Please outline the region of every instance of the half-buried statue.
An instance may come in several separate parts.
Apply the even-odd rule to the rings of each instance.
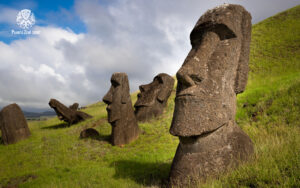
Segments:
[[[249,52],[251,32],[251,15],[242,6],[226,4],[215,8],[206,12],[198,21],[190,35],[192,47],[182,66],[177,73],[178,84],[177,87],[174,113],[170,133],[175,136],[178,136],[180,140],[171,168],[169,177],[171,185],[177,185],[182,186],[203,180],[209,176],[216,176],[228,169],[237,165],[239,161],[246,160],[253,152],[253,145],[251,139],[235,124],[236,104],[236,95],[244,91],[247,81]]]
[[[27,122],[23,113],[21,109],[18,105],[14,103],[7,106],[2,109],[0,113],[0,125],[2,136],[3,143],[6,145],[9,144],[13,144],[21,140],[28,138],[30,135],[30,130],[29,130]]]
[[[134,106],[135,106],[135,114],[138,121],[146,121],[154,117],[156,117],[160,116],[163,112],[163,111],[167,104],[168,99],[172,91],[174,84],[174,79],[170,76],[169,75],[164,73],[161,73],[154,77],[153,82],[152,82],[148,84],[139,86],[140,92],[137,96],[138,96],[138,98]]]
[[[112,127],[111,140],[113,145],[121,146],[129,143],[137,139],[139,135],[140,131],[134,113],[130,96],[129,85],[128,78],[126,73],[114,73],[111,78],[111,86],[107,94],[103,98],[103,102],[107,104],[108,121]]]

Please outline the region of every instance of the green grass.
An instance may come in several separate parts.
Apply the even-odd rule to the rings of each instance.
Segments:
[[[158,119],[154,119],[147,123],[140,123],[139,125],[143,132],[136,141],[121,148],[113,146],[108,142],[111,126],[107,123],[105,106],[102,102],[91,105],[84,111],[95,117],[68,128],[56,118],[45,121],[33,121],[28,123],[32,134],[30,138],[13,145],[0,145],[0,187],[8,185],[17,184],[22,187],[159,187],[168,176],[171,163],[175,153],[179,138],[169,135],[169,129],[172,118],[174,106],[175,88],[163,116]],[[253,26],[250,62],[250,74],[246,91],[238,96],[236,121],[239,125],[253,140],[255,148],[255,153],[250,161],[216,179],[211,179],[198,187],[300,187],[300,181],[300,44],[300,5],[283,13],[279,14]],[[88,139],[83,140],[79,139],[80,131],[88,127],[93,127],[99,131],[100,135],[98,140]],[[133,104],[136,99],[136,94],[132,94]]]

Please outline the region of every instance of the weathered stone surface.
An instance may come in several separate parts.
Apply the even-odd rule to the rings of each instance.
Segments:
[[[140,131],[134,113],[130,96],[129,85],[128,78],[126,73],[114,73],[111,78],[111,86],[107,94],[103,97],[103,101],[107,104],[108,121],[112,126],[111,140],[113,145],[117,145],[119,146],[130,143],[138,138]]]
[[[152,82],[146,85],[143,85],[139,86],[141,92],[137,94],[138,98],[134,106],[135,106],[135,114],[138,121],[146,121],[152,118],[152,117],[156,117],[162,114],[164,109],[167,105],[167,101],[172,91],[174,84],[174,79],[170,76],[169,75],[164,73],[161,73],[154,77],[153,82]]]
[[[69,108],[64,105],[57,100],[55,99],[50,99],[49,104],[50,107],[54,109],[59,119],[66,122],[70,125],[75,124],[81,121],[83,121],[92,117],[89,114],[79,111],[76,109]],[[74,105],[75,104],[71,105],[74,106]]]
[[[173,185],[179,185],[183,186],[187,184],[193,184],[212,176],[217,177],[221,173],[226,171],[226,169],[236,167],[240,161],[247,160],[253,152],[253,144],[249,137],[237,126],[231,122],[210,133],[195,137],[180,137],[180,141],[173,161],[170,173],[170,183]]]
[[[70,109],[77,110],[79,106],[79,104],[77,103],[72,104],[74,105],[69,106]]]
[[[236,104],[236,94],[241,93],[245,88],[247,80],[249,55],[249,49],[251,33],[251,16],[241,5],[226,5],[220,6],[208,11],[199,19],[190,36],[192,48],[182,66],[177,73],[178,84],[177,87],[174,113],[170,133],[175,136],[179,136],[180,142],[172,166],[170,174],[170,183],[174,185],[183,185],[200,179],[204,179],[208,176],[215,176],[223,172],[228,168],[237,164],[239,159],[244,160],[253,152],[253,145],[249,137],[235,124]]]
[[[85,130],[81,131],[80,136],[81,139],[86,138],[98,138],[99,136],[99,135],[98,131],[92,128],[86,128],[88,129],[83,129]]]
[[[14,103],[7,106],[2,109],[0,113],[0,126],[2,135],[2,139],[4,144],[12,144],[24,139],[25,139],[30,136],[30,131],[27,124],[26,120],[22,111],[18,105]]]

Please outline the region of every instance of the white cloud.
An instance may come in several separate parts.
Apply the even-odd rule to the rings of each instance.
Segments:
[[[0,23],[2,23],[15,24],[16,22],[16,16],[19,11],[15,9],[6,7],[0,7]]]
[[[86,91],[82,97],[79,92],[71,88],[72,82],[78,77],[84,81],[85,73],[83,67],[75,64],[66,60],[62,50],[61,51],[59,43],[70,44],[74,44],[85,36],[81,34],[74,34],[72,31],[59,28],[47,27],[38,27],[34,29],[40,30],[41,34],[35,37],[15,41],[9,45],[0,42],[0,50],[2,55],[0,57],[0,82],[1,100],[0,105],[2,106],[12,102],[16,102],[26,107],[46,107],[50,98],[57,98],[69,104],[73,103],[76,100],[80,100],[86,103]]]
[[[223,3],[217,0],[210,1],[198,0],[183,1],[179,0],[154,0],[150,1],[128,0],[102,1],[94,0],[77,0],[74,5],[79,18],[87,25],[87,34],[76,34],[70,29],[65,29],[54,27],[35,27],[34,30],[39,30],[41,35],[21,40],[17,40],[8,45],[0,41],[0,106],[15,102],[26,107],[48,107],[49,98],[57,98],[67,105],[77,101],[82,105],[93,103],[100,100],[110,86],[110,77],[113,72],[126,72],[129,77],[131,92],[137,90],[138,85],[150,82],[156,74],[163,72],[174,75],[181,65],[190,49],[189,34],[198,18],[208,9]],[[258,0],[248,1],[231,0],[227,2],[240,3],[253,13],[253,19],[257,21],[274,14],[275,8],[269,12],[262,6],[258,6],[262,2]],[[5,9],[0,7],[0,22],[11,23],[15,22],[16,9]],[[286,1],[283,7],[279,0],[266,0],[263,4],[275,6],[277,11],[288,8]]]

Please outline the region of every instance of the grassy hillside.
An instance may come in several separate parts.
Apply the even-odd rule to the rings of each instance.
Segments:
[[[138,140],[122,148],[111,146],[108,141],[111,129],[106,120],[106,112],[104,103],[97,103],[90,106],[84,111],[94,116],[94,118],[70,127],[64,127],[67,126],[56,118],[45,121],[28,122],[32,134],[30,138],[13,145],[0,145],[0,186],[15,185],[22,187],[151,187],[160,186],[168,176],[169,169],[178,143],[178,138],[170,135],[169,131],[174,105],[175,89],[174,89],[165,113],[161,118],[139,125],[143,131]],[[294,8],[254,25],[252,38],[250,64],[251,71],[246,91],[238,96],[238,107],[236,119],[239,125],[253,140],[255,147],[255,153],[250,161],[242,165],[237,169],[223,175],[217,180],[209,180],[205,183],[198,186],[205,187],[284,187],[300,186],[300,32],[300,5]],[[101,136],[97,140],[87,139],[83,140],[79,139],[80,131],[88,127],[93,127],[98,130]],[[133,95],[133,103],[136,99],[136,95]]]

